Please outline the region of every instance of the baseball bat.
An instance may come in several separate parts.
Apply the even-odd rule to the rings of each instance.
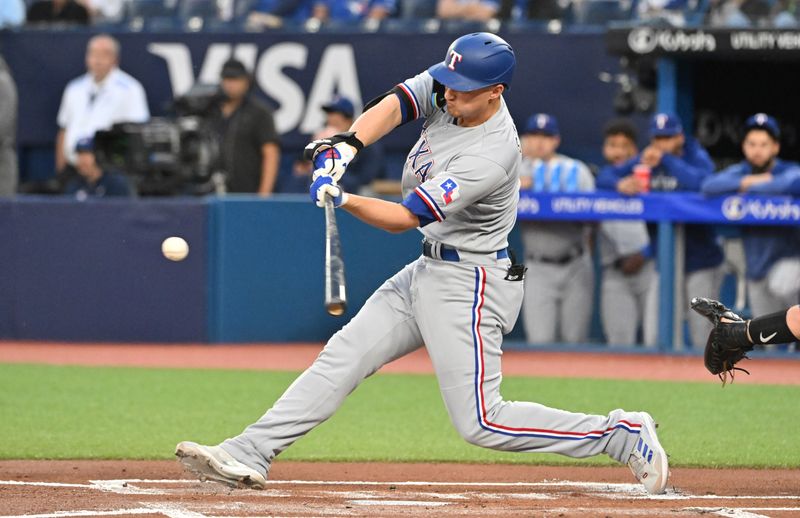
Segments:
[[[325,207],[326,245],[325,268],[325,309],[331,316],[340,316],[344,314],[347,306],[344,264],[341,252],[341,247],[333,200],[330,196],[325,195]]]

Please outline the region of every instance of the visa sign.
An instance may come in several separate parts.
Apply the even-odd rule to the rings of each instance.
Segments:
[[[257,45],[252,43],[215,43],[208,46],[197,76],[193,64],[189,46],[183,43],[158,42],[148,44],[147,51],[165,60],[168,71],[173,97],[183,95],[197,82],[205,84],[218,84],[223,63],[232,57],[241,61],[248,69],[253,71],[255,85],[278,104],[275,114],[275,121],[278,132],[285,133],[296,130],[302,133],[312,133],[324,126],[324,114],[320,108],[336,94],[350,98],[357,107],[363,105],[353,49],[351,44],[329,44],[323,51],[307,99],[302,87],[286,72],[292,70],[305,70],[308,64],[308,47],[302,43],[284,42],[275,44],[260,52]]]

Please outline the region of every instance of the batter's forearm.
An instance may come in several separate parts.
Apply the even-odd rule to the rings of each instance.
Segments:
[[[356,132],[356,137],[366,146],[371,144],[377,141],[396,127],[402,122],[402,118],[400,102],[395,95],[389,95],[384,98],[376,105],[367,111],[361,114],[355,122],[351,125],[350,131]]]
[[[417,216],[401,204],[384,200],[349,194],[345,202],[341,207],[365,223],[392,233],[399,233],[419,226],[420,222]]]

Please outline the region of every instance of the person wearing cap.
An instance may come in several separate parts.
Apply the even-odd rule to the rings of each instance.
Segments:
[[[431,359],[446,409],[457,432],[471,444],[503,451],[557,453],[576,458],[604,455],[627,465],[649,493],[664,493],[669,479],[669,460],[658,440],[653,419],[648,413],[613,410],[604,416],[570,412],[530,402],[504,400],[500,391],[503,335],[513,330],[522,302],[525,270],[508,251],[508,236],[516,222],[521,160],[517,131],[503,96],[511,82],[517,59],[509,43],[491,33],[471,33],[454,40],[441,60],[372,101],[347,132],[308,143],[304,152],[315,168],[309,194],[314,205],[329,212],[335,206],[373,227],[392,233],[419,231],[424,237],[419,255],[379,287],[355,313],[351,320],[332,336],[314,362],[259,419],[237,435],[211,447],[186,440],[176,446],[178,460],[200,479],[264,489],[275,457],[333,415],[359,384],[386,364],[425,346]],[[403,167],[403,198],[400,202],[346,193],[339,184],[353,157],[400,125],[422,118],[426,119]],[[368,242],[357,251],[370,254]],[[309,250],[319,244],[310,239]]]
[[[340,183],[347,192],[357,193],[363,188],[368,187],[372,181],[382,176],[385,168],[383,148],[380,142],[366,148],[354,158],[348,167],[348,174],[342,177]],[[314,138],[323,138],[347,131],[354,121],[355,109],[353,102],[348,98],[341,96],[335,96],[331,101],[322,106],[322,110],[326,113],[326,125]]]
[[[606,340],[610,346],[630,346],[641,342],[647,347],[654,347],[657,342],[657,312],[658,278],[651,252],[650,239],[645,221],[632,220],[604,220],[598,223],[597,238],[602,274],[600,305],[600,315]],[[603,156],[607,162],[604,169],[621,165],[638,154],[638,132],[630,120],[620,119],[609,122],[604,129]],[[639,327],[643,329],[641,341],[636,338]]]
[[[109,130],[113,124],[125,122],[146,122],[150,116],[145,91],[141,84],[134,78],[119,68],[119,59],[120,47],[116,39],[106,33],[91,37],[87,46],[86,59],[87,73],[71,81],[67,86],[63,95],[57,118],[59,129],[56,139],[55,164],[56,172],[64,174],[60,178],[66,179],[73,174],[77,156],[75,151],[77,142],[85,138],[93,138],[97,130]]]
[[[581,222],[557,222],[525,221],[520,223],[527,272],[522,315],[528,344],[546,344],[561,341],[572,343],[586,343],[591,320],[592,305],[585,302],[593,297],[594,275],[588,241],[591,227]],[[584,162],[557,153],[561,140],[557,118],[549,114],[537,113],[530,116],[521,135],[523,162],[520,172],[520,189],[536,192],[585,192],[594,190],[594,178]]]
[[[70,179],[66,184],[64,190],[64,194],[72,196],[81,201],[91,197],[131,197],[135,194],[128,181],[122,174],[111,171],[106,171],[97,163],[94,151],[93,138],[85,138],[78,141],[75,148],[76,158],[76,168],[78,175]]]
[[[272,109],[251,94],[252,78],[243,63],[235,59],[231,59],[224,63],[221,72],[221,92],[224,100],[210,113],[208,122],[216,133],[220,143],[219,168],[226,173],[226,191],[232,193],[257,193],[264,196],[272,193],[276,182],[280,157],[279,136],[276,130]]]
[[[740,228],[745,254],[747,289],[752,313],[756,315],[771,313],[796,303],[800,294],[800,228],[795,226],[763,226],[745,225]],[[702,185],[702,193],[710,195],[737,193],[760,195],[800,195],[800,164],[780,159],[780,129],[776,120],[767,114],[759,113],[748,118],[745,123],[745,133],[742,143],[743,161],[733,165],[706,179]],[[694,295],[705,296],[699,292]]]
[[[685,134],[681,119],[673,113],[658,113],[653,116],[649,124],[650,143],[640,154],[619,166],[602,169],[597,179],[597,188],[614,190],[627,195],[640,194],[649,190],[666,192],[681,191],[699,191],[703,180],[713,173],[714,165],[706,150],[693,138]],[[694,347],[700,347],[705,344],[710,328],[709,321],[688,309],[691,293],[709,293],[708,297],[717,298],[723,277],[722,265],[724,257],[712,225],[686,224],[685,229],[685,273],[684,294],[687,298],[685,306],[691,342]],[[643,167],[649,171],[649,183],[634,175],[634,169]],[[648,225],[654,257],[656,254],[656,225]]]

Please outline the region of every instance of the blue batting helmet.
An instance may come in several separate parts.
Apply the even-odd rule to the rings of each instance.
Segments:
[[[457,38],[450,46],[443,61],[432,66],[427,70],[435,80],[449,88],[458,91],[471,91],[498,84],[502,84],[509,88],[515,66],[515,58],[513,50],[509,44],[501,38],[491,33],[474,33]]]

